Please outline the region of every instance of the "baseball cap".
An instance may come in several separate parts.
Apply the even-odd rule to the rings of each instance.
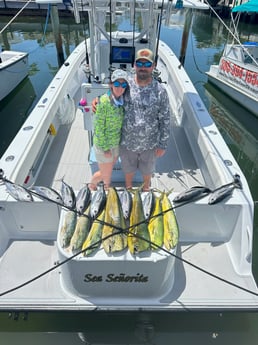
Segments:
[[[117,69],[112,73],[111,78],[111,82],[113,82],[119,79],[123,79],[127,81],[128,83],[128,77],[127,72],[121,69]]]
[[[144,59],[149,61],[153,63],[154,61],[154,56],[153,52],[149,49],[145,48],[146,49],[142,49],[138,51],[137,50],[135,61],[139,60],[140,59]]]

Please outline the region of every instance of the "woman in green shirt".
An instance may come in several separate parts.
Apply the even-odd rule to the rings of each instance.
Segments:
[[[117,69],[111,74],[110,88],[108,92],[100,97],[93,120],[94,125],[93,144],[96,159],[99,167],[99,171],[95,172],[90,185],[93,190],[96,188],[98,182],[103,181],[106,189],[110,186],[113,167],[118,157],[119,151],[119,146],[124,113],[123,108],[123,95],[128,85],[127,73],[121,69]]]

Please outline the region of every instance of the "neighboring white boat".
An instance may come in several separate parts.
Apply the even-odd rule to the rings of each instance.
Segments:
[[[248,42],[242,43],[240,42],[236,31],[233,42],[226,44],[219,65],[211,65],[210,70],[206,73],[209,81],[255,115],[258,116],[258,42]],[[232,12],[258,12],[258,2],[254,0],[233,8]],[[231,20],[235,23],[234,27],[237,31],[237,18]]]
[[[0,101],[5,98],[8,94],[16,88],[19,84],[28,74],[28,53],[21,52],[15,51],[9,51],[8,50],[0,52],[0,76],[1,80],[0,87]]]
[[[83,10],[88,11],[89,18],[90,38],[78,45],[58,72],[1,159],[0,212],[1,239],[0,244],[0,309],[11,311],[27,310],[114,311],[241,310],[258,310],[258,291],[252,270],[253,202],[246,179],[218,130],[184,69],[171,49],[159,39],[160,17],[170,14],[175,9],[171,2],[130,0],[117,2],[95,0],[84,3]],[[89,182],[96,165],[92,151],[92,120],[91,103],[93,98],[105,92],[111,68],[123,67],[131,74],[135,50],[147,46],[157,52],[157,68],[154,74],[167,89],[172,113],[170,143],[165,155],[159,159],[151,183],[152,190],[171,191],[169,199],[174,208],[179,229],[179,241],[174,249],[168,250],[161,246],[156,250],[147,250],[134,255],[127,249],[114,253],[106,253],[101,245],[94,253],[85,257],[81,251],[74,253],[62,246],[62,227],[69,208],[62,206],[62,201],[54,202],[38,196],[30,188],[38,186],[50,187],[62,194],[61,188],[62,178],[77,193]],[[175,203],[175,198],[195,186],[191,193],[201,190],[200,186],[208,187],[202,197]],[[118,162],[114,169],[112,181],[116,188],[124,186],[123,175]],[[26,195],[32,197],[34,201],[23,201],[7,190],[17,189],[19,185],[25,188]],[[223,198],[213,205],[210,201],[214,190],[229,192],[227,198]],[[198,2],[185,2],[184,6],[198,8]],[[140,182],[139,178],[135,183],[135,189]],[[126,31],[125,22],[130,30]],[[124,30],[119,28],[122,22]]]

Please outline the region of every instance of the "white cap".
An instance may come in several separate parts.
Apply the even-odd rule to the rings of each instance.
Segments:
[[[128,77],[127,72],[121,69],[117,69],[112,73],[111,78],[111,82],[113,82],[119,79],[123,79],[128,82]]]

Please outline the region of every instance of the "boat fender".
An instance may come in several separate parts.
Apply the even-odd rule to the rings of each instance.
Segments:
[[[62,125],[66,124],[70,124],[74,121],[76,112],[74,100],[71,98],[69,94],[67,94],[64,98],[62,102],[60,104],[57,113],[59,120]]]
[[[51,123],[49,127],[48,133],[49,131],[50,135],[55,136],[57,133],[55,126]]]

